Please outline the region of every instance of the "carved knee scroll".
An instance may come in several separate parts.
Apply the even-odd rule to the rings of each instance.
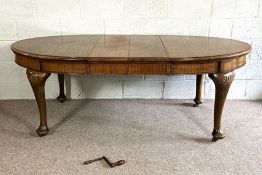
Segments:
[[[39,136],[43,136],[47,134],[48,132],[47,122],[46,113],[45,91],[44,87],[46,81],[51,74],[50,73],[38,72],[28,69],[27,69],[26,73],[29,81],[33,90],[37,103],[40,115],[40,125],[36,132]]]
[[[215,85],[216,90],[215,95],[214,115],[214,129],[212,133],[213,137],[213,141],[215,141],[219,139],[223,139],[225,136],[221,129],[221,121],[222,113],[225,101],[230,87],[234,79],[235,75],[234,71],[226,74],[223,73],[219,74],[209,74],[209,76],[213,81]]]

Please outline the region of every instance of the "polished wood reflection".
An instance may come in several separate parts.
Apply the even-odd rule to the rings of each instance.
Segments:
[[[168,35],[162,36],[148,36],[140,35],[136,36],[120,35],[78,35],[74,36],[56,36],[35,38],[18,41],[12,45],[12,50],[16,53],[37,58],[57,60],[74,60],[97,61],[169,61],[173,62],[180,61],[184,62],[189,61],[203,61],[220,60],[222,59],[236,57],[247,54],[250,50],[250,45],[246,43],[234,40],[209,37],[187,36],[172,36]]]

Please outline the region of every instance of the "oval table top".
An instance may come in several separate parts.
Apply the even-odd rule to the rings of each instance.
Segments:
[[[59,60],[104,61],[156,61],[183,62],[214,61],[223,60],[229,58],[242,56],[248,54],[252,47],[247,43],[235,40],[211,37],[192,36],[158,35],[72,35],[70,36],[57,36],[41,37],[22,40],[14,43],[11,47],[15,54],[17,54],[32,57],[38,59]]]

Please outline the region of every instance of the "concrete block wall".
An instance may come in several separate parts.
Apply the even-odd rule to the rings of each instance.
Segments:
[[[253,50],[248,57],[247,65],[243,68],[237,70],[236,79],[233,84],[229,94],[229,98],[234,99],[262,99],[262,0],[149,0],[0,0],[0,99],[30,99],[34,97],[30,86],[26,78],[25,70],[14,63],[14,56],[9,48],[12,43],[18,40],[31,37],[55,35],[84,34],[168,34],[213,36],[230,38],[242,40],[252,44]],[[75,99],[84,98],[114,98],[118,99],[125,98],[143,98],[190,99],[195,97],[195,76],[152,76],[148,75],[134,76],[121,76],[67,75],[66,80],[67,96]],[[58,93],[58,85],[56,75],[52,75],[46,83],[46,98],[55,98]],[[214,98],[214,84],[206,77],[204,88],[203,90],[205,98]]]

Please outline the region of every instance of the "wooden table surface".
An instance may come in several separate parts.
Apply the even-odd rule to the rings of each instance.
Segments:
[[[214,113],[214,129],[212,133],[214,141],[226,137],[221,130],[221,119],[224,103],[229,89],[235,75],[234,70],[245,65],[246,61],[246,56],[251,50],[251,46],[244,42],[228,39],[194,36],[180,36],[164,35],[160,36],[156,35],[149,36],[141,35],[77,35],[75,36],[56,36],[33,38],[16,42],[10,47],[16,56],[16,63],[21,66],[27,68],[27,75],[34,92],[37,102],[40,114],[40,125],[36,132],[40,136],[45,136],[48,132],[44,88],[45,82],[52,73],[58,73],[60,92],[57,100],[64,102],[66,98],[64,92],[64,74],[69,73],[102,74],[127,74],[131,75],[138,74],[165,75],[188,74],[193,74],[197,75],[196,84],[196,98],[194,99],[196,106],[202,103],[202,99],[201,94],[204,74],[207,74],[214,82],[216,87],[216,91]]]
[[[169,61],[173,62],[178,61],[195,61],[218,60],[242,55],[247,54],[250,50],[250,45],[246,43],[234,40],[208,37],[186,36],[145,36],[141,35],[136,36],[116,35],[81,35],[77,36],[55,36],[29,39],[20,41],[12,45],[12,49],[16,52],[25,55],[29,55],[33,57],[46,59],[69,60],[73,59],[75,60],[98,61]]]

